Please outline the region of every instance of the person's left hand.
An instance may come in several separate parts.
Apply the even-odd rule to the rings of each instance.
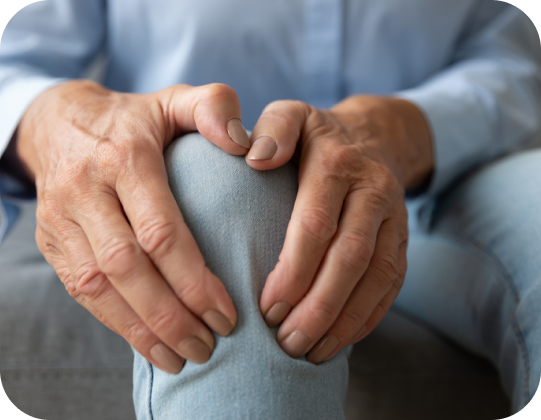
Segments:
[[[293,157],[299,164],[299,190],[279,262],[268,277],[260,302],[261,311],[270,328],[282,323],[277,334],[277,340],[285,352],[295,358],[308,353],[308,361],[317,364],[330,359],[343,348],[360,340],[370,333],[383,318],[398,295],[403,283],[407,267],[406,254],[408,235],[404,189],[418,187],[428,180],[433,166],[431,135],[425,118],[416,106],[404,100],[393,98],[358,96],[349,98],[328,111],[319,110],[302,102],[280,101],[270,104],[263,112],[252,134],[252,147],[245,160],[253,169],[266,170],[281,166]]]

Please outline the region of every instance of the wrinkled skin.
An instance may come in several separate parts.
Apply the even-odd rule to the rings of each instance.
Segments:
[[[90,81],[73,81],[46,90],[32,103],[21,120],[16,141],[17,155],[37,187],[38,200],[36,242],[44,256],[54,268],[70,294],[104,324],[126,339],[135,349],[158,368],[175,374],[181,371],[185,358],[202,364],[209,358],[215,343],[209,328],[222,335],[230,334],[237,321],[235,308],[222,283],[208,270],[169,189],[162,153],[172,139],[185,132],[196,131],[229,154],[245,155],[249,150],[228,134],[228,121],[241,118],[239,100],[232,88],[217,84],[198,87],[179,85],[148,95],[114,93]],[[367,336],[384,317],[400,290],[406,273],[407,215],[404,199],[404,189],[419,187],[428,180],[433,166],[430,132],[422,113],[412,104],[401,99],[357,96],[347,99],[331,110],[321,111],[301,102],[283,101],[271,103],[262,114],[252,134],[251,143],[263,135],[272,138],[278,146],[273,157],[265,160],[246,159],[248,165],[261,171],[276,168],[295,158],[299,166],[299,191],[279,262],[268,278],[260,303],[261,311],[270,327],[281,323],[277,338],[283,349],[294,358],[308,353],[308,360],[316,364],[332,358],[340,349]],[[305,336],[302,347],[288,338],[293,331]],[[269,315],[274,303],[281,303],[282,312]]]
[[[284,350],[293,357],[299,357],[311,349],[307,360],[317,363],[327,360],[343,348],[360,340],[372,331],[388,311],[402,287],[407,267],[406,254],[408,234],[404,190],[422,185],[431,176],[432,156],[430,132],[420,111],[412,104],[399,99],[358,96],[347,99],[329,111],[319,110],[300,102],[284,101],[270,104],[263,113],[252,134],[253,139],[265,134],[277,139],[279,149],[272,160],[249,162],[254,168],[263,170],[279,166],[296,154],[299,158],[299,191],[279,262],[268,278],[260,301],[263,315],[277,302],[285,302],[293,308],[280,326],[277,337]],[[293,332],[301,333],[304,340],[286,338]],[[271,327],[282,321],[281,317],[267,321]],[[331,349],[326,355],[317,349]]]

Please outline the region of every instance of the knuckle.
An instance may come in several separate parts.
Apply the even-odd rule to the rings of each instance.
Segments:
[[[387,197],[391,196],[393,197],[397,194],[400,189],[398,182],[394,175],[390,171],[387,167],[381,166],[377,171],[377,173],[373,180],[375,188]]]
[[[237,98],[237,95],[234,89],[227,85],[222,83],[213,83],[206,86],[206,95],[208,99],[216,99],[224,96]]]
[[[294,111],[301,112],[306,111],[310,106],[303,102],[298,100],[277,100],[268,104],[264,109],[262,114],[278,112],[276,111],[283,111],[289,109]],[[288,114],[285,111],[284,114]]]
[[[172,324],[173,326],[178,319],[176,311],[172,310],[168,310],[165,308],[160,308],[155,310],[150,313],[147,319],[147,324],[151,330],[159,334],[161,332],[171,330]]]
[[[132,117],[121,121],[116,125],[114,135],[95,138],[95,144],[94,151],[89,158],[89,162],[86,169],[94,176],[104,176],[102,173],[109,175],[128,170],[135,171],[142,162],[149,158],[149,154],[154,152],[157,145],[154,138],[156,128],[144,121],[138,123]],[[144,112],[151,112],[147,108]],[[129,113],[135,113],[131,109]],[[138,113],[142,111],[135,111]]]
[[[326,153],[329,157],[329,161],[332,165],[331,167],[334,171],[347,172],[352,168],[355,168],[357,165],[357,157],[355,152],[354,154],[355,146],[343,145],[338,146],[333,142],[329,142],[328,146],[328,150],[326,150]]]
[[[113,141],[107,138],[102,138],[96,144],[96,154],[97,170],[101,172],[100,168],[108,172],[114,171],[119,168],[124,168],[134,153],[130,146],[134,146],[131,141],[129,146],[126,141],[118,140],[120,141]]]
[[[355,332],[360,330],[365,324],[365,320],[362,315],[351,309],[347,309],[342,312],[343,322],[347,326],[348,330]]]
[[[375,317],[375,319],[381,320],[389,311],[392,305],[393,301],[389,299],[383,299],[383,300],[379,302],[375,309],[373,313],[373,317]]]
[[[297,120],[292,114],[287,112],[287,108],[283,108],[273,107],[263,113],[261,119],[274,124],[279,127],[287,128],[285,130],[291,131],[298,126]]]
[[[383,192],[376,186],[372,186],[366,189],[369,191],[369,195],[366,196],[365,202],[370,212],[386,215],[390,209],[392,199],[389,195]]]
[[[313,108],[312,108],[309,116],[308,123],[311,127],[317,129],[321,127],[326,126],[329,120],[328,116],[323,112],[317,109]]]
[[[76,287],[73,281],[66,281],[64,284],[66,290],[70,296],[71,297],[77,301],[80,299],[81,295],[77,288]]]
[[[167,220],[164,220],[159,217],[152,217],[145,220],[137,231],[137,240],[145,252],[150,255],[159,257],[170,252],[173,246],[176,230],[175,223]]]
[[[60,271],[56,271],[59,277],[64,285],[66,290],[71,297],[77,300],[79,296],[79,293],[75,285],[75,281],[74,281],[72,276],[66,271],[68,270],[64,270]]]
[[[337,229],[337,221],[333,220],[327,212],[323,209],[311,208],[303,211],[298,220],[302,229],[314,240],[315,240],[319,243],[325,243],[331,240]]]
[[[80,287],[92,281],[96,277],[102,273],[95,264],[91,263],[85,263],[78,267],[74,272],[74,277],[76,284]]]
[[[280,284],[284,284],[284,290],[286,294],[292,292],[295,294],[295,303],[302,297],[302,291],[308,288],[312,279],[306,274],[304,269],[296,264],[286,256],[280,255],[278,263],[268,276],[266,284],[275,282]],[[297,292],[293,292],[297,288],[297,287],[301,289]]]
[[[139,319],[137,319],[123,325],[120,331],[122,335],[126,340],[128,342],[133,345],[138,343],[144,340],[145,336],[149,333],[149,328]]]
[[[42,193],[38,199],[38,203],[36,211],[36,219],[38,223],[45,223],[50,220],[55,218],[60,211],[60,207],[58,201],[51,192],[50,190],[47,190],[42,192]]]
[[[95,269],[91,270],[86,270],[81,273],[76,273],[75,277],[76,277],[75,283],[77,289],[79,293],[93,301],[100,300],[106,293],[109,287],[109,283],[105,275],[98,270]],[[80,289],[86,285],[91,285],[91,287],[85,288],[84,291]]]
[[[332,323],[336,318],[338,314],[338,310],[331,304],[323,300],[319,299],[312,303],[309,310],[311,316],[307,319],[313,319],[316,325],[328,325]]]
[[[35,236],[36,244],[39,250],[43,255],[47,255],[48,241],[46,240],[46,236],[43,230],[39,225],[36,229]]]
[[[103,248],[99,250],[97,257],[98,261],[98,265],[102,272],[108,276],[123,275],[130,271],[133,267],[135,262],[140,254],[139,248],[135,242],[135,241],[129,238],[114,238],[116,239],[109,240]]]
[[[398,289],[397,290],[397,294],[399,293],[403,286],[404,285],[407,266],[407,263],[404,263],[399,269],[398,275],[393,283],[392,288]]]
[[[308,106],[308,108],[305,108],[307,115],[307,120],[306,124],[308,129],[310,132],[310,138],[320,137],[330,141],[324,143],[328,144],[329,148],[345,145],[340,139],[342,131],[343,133],[341,124],[337,124],[335,118],[332,117],[330,112],[318,109],[312,106]]]
[[[298,100],[282,100],[284,101],[279,101],[277,102],[282,102],[290,107],[295,109],[300,112],[304,111],[305,112],[312,112],[316,111],[316,108],[302,101]]]
[[[404,275],[399,275],[395,280],[392,287],[397,289],[399,293],[403,286],[404,285],[405,277]]]
[[[371,242],[363,233],[359,232],[351,231],[341,237],[336,246],[337,251],[340,253],[342,262],[348,269],[355,269],[361,266],[366,266],[372,257],[373,247]]]
[[[197,308],[202,307],[207,299],[207,290],[205,286],[206,282],[202,281],[202,278],[193,273],[192,273],[179,277],[178,285],[174,286],[174,290],[177,296],[184,302],[190,306],[190,308]]]
[[[62,254],[61,254],[59,250],[49,238],[46,239],[42,237],[36,242],[39,250],[41,253],[47,260],[52,265],[60,259]]]
[[[398,263],[397,257],[389,254],[384,254],[378,256],[374,258],[373,266],[374,270],[374,278],[379,284],[383,290],[389,290],[393,285],[399,276],[399,272]]]
[[[321,160],[321,171],[325,176],[326,180],[337,185],[349,185],[353,184],[358,176],[360,167],[362,166],[352,146],[343,145],[337,144],[337,141],[330,139],[321,144],[321,156],[324,156]]]
[[[282,272],[283,278],[287,278],[288,286],[292,289],[299,286],[308,288],[311,280],[306,274],[303,270],[295,266],[293,267],[288,267]],[[300,300],[300,295],[299,298]]]

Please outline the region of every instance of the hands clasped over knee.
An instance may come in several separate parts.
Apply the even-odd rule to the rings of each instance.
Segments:
[[[277,341],[290,357],[307,356],[308,361],[318,364],[331,358],[343,348],[366,337],[383,318],[400,291],[406,272],[407,220],[403,190],[423,184],[432,166],[429,130],[422,114],[414,105],[401,99],[359,96],[347,99],[330,110],[320,110],[299,101],[278,101],[266,106],[249,139],[242,126],[239,100],[232,88],[216,84],[197,87],[179,85],[148,95],[123,94],[110,91],[92,82],[74,81],[51,88],[40,95],[27,110],[18,128],[17,151],[37,187],[38,201],[36,239],[40,250],[59,275],[70,295],[159,369],[172,373],[180,373],[186,359],[200,364],[208,360],[215,345],[211,330],[226,337],[236,325],[237,315],[234,306],[221,281],[209,271],[169,189],[162,151],[180,134],[195,131],[228,153],[246,157],[246,163],[256,170],[273,170],[294,158],[299,168],[299,190],[278,264],[268,277],[259,305],[268,327],[279,326]]]

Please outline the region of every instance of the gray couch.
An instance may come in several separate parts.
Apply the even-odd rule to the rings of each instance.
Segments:
[[[0,248],[0,370],[5,391],[14,404],[28,414],[41,419],[56,420],[129,420],[135,418],[131,397],[132,352],[124,341],[104,327],[70,297],[50,266],[44,260],[33,241],[35,225],[33,204],[25,204],[19,221]],[[477,420],[502,418],[509,415],[509,402],[502,391],[496,371],[486,362],[465,352],[417,321],[397,311],[392,311],[375,332],[355,347],[350,362],[350,383],[346,411],[347,419],[392,420],[420,419],[441,420]]]

